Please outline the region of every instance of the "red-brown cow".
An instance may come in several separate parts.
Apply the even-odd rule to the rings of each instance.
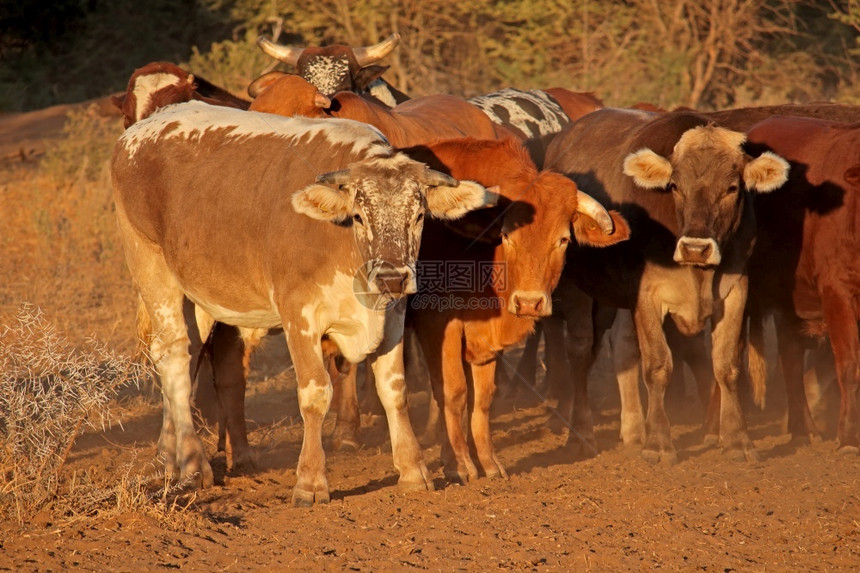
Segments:
[[[774,117],[752,127],[748,133],[748,145],[753,151],[770,150],[787,159],[791,165],[791,175],[786,185],[771,196],[756,197],[756,218],[759,228],[759,238],[750,261],[750,307],[754,325],[759,326],[762,313],[775,312],[779,354],[790,399],[789,429],[796,437],[808,434],[815,427],[809,415],[802,383],[803,359],[802,336],[827,332],[831,342],[841,394],[841,404],[837,429],[838,451],[857,454],[860,450],[860,336],[857,322],[860,318],[860,163],[860,123],[850,125],[805,118]],[[760,337],[751,337],[751,343],[760,344]]]
[[[249,109],[286,116],[331,117],[351,119],[372,125],[378,128],[395,147],[408,147],[424,144],[434,140],[467,136],[484,139],[501,139],[514,136],[509,130],[495,123],[476,107],[460,97],[442,94],[415,98],[390,109],[367,100],[361,96],[350,92],[340,92],[331,97],[329,108],[324,108],[316,88],[298,76],[286,74],[270,76],[258,86],[258,94]]]
[[[428,223],[419,257],[419,293],[412,298],[409,310],[430,371],[434,394],[446,432],[441,451],[445,476],[464,483],[481,475],[508,477],[498,458],[490,437],[489,412],[494,392],[497,353],[525,338],[532,331],[536,320],[552,313],[552,292],[563,269],[565,252],[572,235],[579,243],[594,246],[612,245],[629,238],[627,223],[615,212],[607,213],[595,200],[578,191],[574,182],[554,172],[538,171],[521,145],[510,141],[449,140],[420,149],[405,150],[407,154],[451,175],[456,174],[499,188],[499,207],[454,224],[458,229]],[[466,410],[467,380],[464,363],[468,363],[472,374],[473,401],[468,424],[478,460],[472,460],[461,423]]]
[[[296,73],[313,85],[325,96],[344,91],[368,94],[384,105],[392,107],[410,98],[394,88],[380,77],[390,66],[373,65],[391,53],[399,43],[401,37],[395,33],[382,42],[371,46],[354,48],[347,45],[337,44],[321,47],[303,47],[279,45],[261,36],[257,41],[258,46],[268,55],[284,63],[296,67]],[[254,89],[255,82],[249,88],[249,95],[256,97]]]

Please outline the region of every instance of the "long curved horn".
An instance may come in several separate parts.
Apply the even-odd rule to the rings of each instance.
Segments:
[[[342,185],[348,182],[350,172],[349,168],[341,170],[324,173],[317,176],[316,182],[335,185]]]
[[[387,56],[399,43],[401,38],[398,33],[394,33],[385,40],[373,46],[354,48],[353,52],[359,66],[364,67],[369,65]]]
[[[268,55],[284,63],[295,66],[304,49],[303,47],[288,46],[280,45],[270,41],[265,36],[259,36],[256,42],[262,51]]]
[[[440,186],[455,187],[459,186],[459,181],[449,175],[433,169],[427,168],[424,174],[421,178],[421,182],[429,186]]]
[[[614,233],[615,229],[613,220],[605,208],[595,199],[582,191],[577,191],[577,211],[595,220],[605,234],[610,235]]]

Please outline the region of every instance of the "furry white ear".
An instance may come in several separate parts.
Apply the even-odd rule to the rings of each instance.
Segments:
[[[757,158],[749,162],[744,168],[743,177],[745,184],[748,189],[763,193],[769,192],[779,188],[787,181],[790,168],[788,162],[781,157],[771,152],[764,152]]]
[[[315,183],[307,186],[293,194],[291,202],[295,211],[317,220],[333,222],[340,222],[352,216],[352,205],[347,194],[322,184]]]
[[[644,148],[631,154],[624,159],[623,166],[624,174],[632,177],[636,185],[648,189],[663,189],[669,184],[672,173],[672,167],[670,162],[650,149]]]
[[[498,200],[496,193],[473,181],[460,181],[458,186],[448,186],[444,185],[430,186],[426,189],[426,195],[428,210],[431,216],[442,219],[456,219],[473,210],[492,205]]]

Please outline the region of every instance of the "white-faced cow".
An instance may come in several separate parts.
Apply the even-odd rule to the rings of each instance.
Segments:
[[[485,202],[485,188],[457,181],[393,151],[377,130],[354,121],[284,118],[191,102],[170,106],[128,128],[117,143],[112,166],[114,196],[127,263],[152,324],[150,351],[161,378],[164,398],[164,421],[158,447],[168,468],[198,486],[212,484],[212,471],[192,423],[190,406],[191,372],[201,345],[215,320],[254,332],[282,325],[295,369],[304,433],[292,502],[301,506],[329,500],[321,433],[332,390],[321,347],[326,337],[352,362],[371,355],[379,394],[388,416],[394,463],[400,474],[399,485],[406,489],[433,489],[408,417],[402,366],[403,296],[415,289],[414,271],[424,214],[454,218]]]
[[[113,96],[112,101],[122,112],[126,129],[140,119],[148,117],[158,109],[167,105],[195,100],[213,104],[247,110],[252,103],[235,96],[202,78],[197,77],[176,65],[168,62],[152,62],[135,70],[131,76],[125,93],[119,96]]]
[[[399,43],[401,37],[395,33],[382,42],[371,46],[354,48],[347,45],[337,44],[321,47],[310,47],[288,46],[277,44],[264,37],[258,39],[257,44],[267,55],[296,68],[296,73],[313,85],[325,96],[330,96],[337,92],[345,91],[368,94],[384,105],[391,107],[410,99],[379,77],[390,67],[374,64],[390,54]],[[259,84],[252,83],[248,93],[253,97],[257,97],[254,86]]]
[[[585,116],[561,133],[549,147],[546,166],[571,176],[582,190],[620,211],[631,225],[631,240],[599,251],[582,248],[569,249],[566,276],[589,295],[617,307],[632,309],[648,396],[644,458],[671,464],[677,459],[663,402],[665,389],[672,373],[673,359],[663,331],[664,318],[670,317],[683,335],[701,333],[709,320],[712,328],[712,356],[716,380],[721,389],[720,438],[724,449],[731,457],[756,459],[754,447],[748,436],[738,396],[739,343],[747,294],[747,262],[756,235],[751,192],[769,192],[787,181],[788,164],[770,152],[754,159],[743,152],[744,134],[713,125],[707,118],[691,113],[655,114],[641,111],[604,109]],[[580,319],[590,321],[590,314]]]

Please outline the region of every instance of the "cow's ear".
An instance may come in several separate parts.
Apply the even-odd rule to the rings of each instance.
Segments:
[[[352,216],[352,204],[347,193],[336,190],[326,185],[316,183],[307,186],[292,195],[292,204],[295,211],[317,220],[333,222],[341,222]]]
[[[611,209],[608,213],[613,222],[614,230],[611,234],[607,234],[596,220],[589,216],[580,212],[575,213],[572,221],[572,225],[575,238],[580,245],[595,247],[604,247],[612,245],[628,239],[630,236],[630,228],[625,218],[617,211]]]
[[[112,95],[110,98],[111,103],[121,111],[123,110],[123,106],[127,96],[126,92],[121,94],[119,95]]]
[[[426,196],[429,213],[434,217],[449,220],[456,219],[473,210],[493,205],[498,201],[497,188],[488,189],[474,181],[460,181],[458,186],[438,185],[426,187]]]
[[[360,69],[358,73],[354,77],[354,83],[358,91],[365,91],[371,83],[382,76],[383,74],[390,66],[371,65]]]
[[[856,187],[860,188],[860,162],[850,167],[844,172],[843,177],[846,182]]]
[[[650,149],[645,148],[630,154],[623,160],[623,173],[631,177],[638,186],[648,189],[664,189],[670,182],[673,170],[670,162]]]
[[[264,91],[279,79],[288,74],[278,71],[270,71],[257,78],[250,83],[247,90],[250,97],[255,98],[259,96]]]
[[[772,191],[780,187],[787,181],[789,172],[789,163],[781,157],[771,152],[764,152],[757,158],[747,163],[744,169],[743,175],[744,183],[748,189],[763,193]]]

